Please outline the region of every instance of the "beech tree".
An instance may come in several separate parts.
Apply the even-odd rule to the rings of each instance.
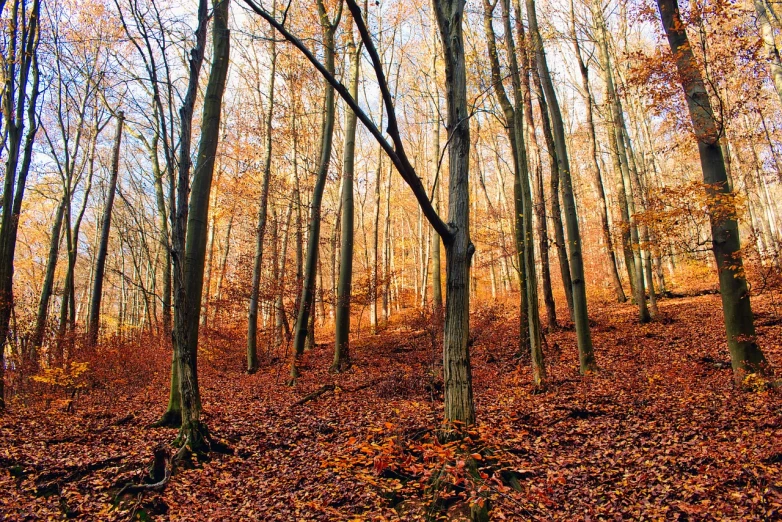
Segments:
[[[717,208],[721,204],[734,205],[732,198],[733,191],[729,186],[723,154],[719,142],[722,132],[715,116],[710,97],[702,76],[699,65],[694,55],[679,8],[677,0],[657,0],[657,4],[689,112],[701,162],[701,166],[710,201],[710,213],[712,248],[717,266],[725,327],[735,381],[740,384],[748,374],[757,373],[765,374],[769,372],[764,354],[757,343],[749,291],[743,266],[738,226],[735,212]]]

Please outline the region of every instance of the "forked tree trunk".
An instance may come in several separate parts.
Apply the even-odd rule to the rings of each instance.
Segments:
[[[230,46],[230,32],[228,28],[229,0],[216,0],[213,6],[213,45],[212,64],[205,93],[200,140],[196,164],[194,168],[187,223],[184,266],[184,282],[176,296],[174,333],[178,350],[177,359],[181,400],[181,425],[178,442],[181,447],[187,447],[193,451],[199,451],[209,447],[209,433],[201,418],[201,403],[197,369],[198,336],[206,252],[208,218],[211,188],[220,133],[221,108],[229,64]]]
[[[186,260],[185,246],[188,217],[188,198],[190,191],[192,124],[195,103],[198,90],[200,71],[203,65],[206,41],[208,18],[208,0],[199,0],[198,9],[198,23],[195,33],[195,44],[190,53],[188,64],[189,74],[187,90],[179,111],[180,119],[179,162],[177,176],[170,175],[169,194],[169,208],[171,227],[172,295],[172,303],[174,314],[172,332],[173,353],[169,399],[167,408],[163,415],[154,425],[159,426],[181,427],[182,409],[180,364],[182,344],[184,340],[184,333],[176,330],[185,327],[180,323],[184,320]],[[197,324],[200,311],[200,302],[195,319]]]
[[[21,12],[24,4],[17,2],[12,5],[14,19],[26,18],[21,26],[27,31],[20,31],[20,24],[11,24],[7,30],[7,40],[12,56],[5,56],[2,95],[2,116],[5,127],[6,161],[2,197],[2,212],[0,216],[0,410],[5,409],[4,388],[5,348],[13,307],[13,281],[14,261],[19,218],[32,156],[33,145],[38,128],[37,113],[37,102],[39,95],[38,45],[40,34],[40,0],[33,0],[28,12]],[[23,136],[25,126],[28,132]]]
[[[718,269],[724,320],[735,381],[741,383],[746,375],[752,373],[770,373],[765,357],[757,342],[749,292],[743,269],[738,224],[732,212],[725,213],[724,208],[711,215],[712,247]],[[676,0],[657,0],[664,29],[676,64],[691,118],[700,156],[704,182],[709,185],[708,195],[715,200],[732,202],[724,160],[719,142],[720,132],[698,64],[694,56]]]

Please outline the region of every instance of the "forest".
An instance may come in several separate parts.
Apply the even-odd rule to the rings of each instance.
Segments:
[[[279,520],[284,521],[489,520],[782,520],[782,146],[782,6],[771,0],[89,0],[0,0],[0,153],[3,169],[0,217],[0,520]]]

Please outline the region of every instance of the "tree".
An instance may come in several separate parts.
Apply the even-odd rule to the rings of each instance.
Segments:
[[[707,193],[711,201],[709,207],[713,252],[718,270],[724,320],[734,377],[738,384],[749,374],[770,372],[765,357],[757,342],[748,286],[743,268],[738,224],[734,210],[719,209],[719,204],[733,206],[733,192],[729,185],[722,150],[719,143],[721,130],[716,120],[709,95],[691,46],[679,8],[677,0],[656,0],[660,15],[687,104],[694,134],[697,141],[704,181],[708,186]]]
[[[338,372],[350,364],[349,347],[351,296],[354,249],[354,173],[357,115],[348,108],[345,112],[342,191],[341,196],[342,213],[341,226],[341,246],[335,320],[335,353],[332,368]],[[347,54],[350,60],[349,79],[350,94],[354,99],[358,99],[358,90],[361,54],[361,45],[356,45],[352,28],[349,26]]]
[[[258,367],[257,346],[257,327],[259,292],[263,255],[264,238],[266,230],[268,199],[271,174],[272,148],[272,124],[274,112],[274,91],[277,59],[276,40],[272,37],[270,43],[271,66],[269,75],[268,98],[268,103],[265,122],[265,142],[264,147],[262,183],[258,214],[258,220],[256,238],[256,249],[253,270],[248,317],[247,352],[247,372],[251,374],[256,372]],[[272,8],[273,14],[276,8],[275,2]]]
[[[320,62],[303,43],[272,16],[252,0],[245,0],[252,10],[263,18],[301,52],[347,103],[381,146],[412,191],[425,216],[443,240],[446,252],[446,314],[444,330],[443,352],[445,391],[445,419],[450,426],[474,424],[475,420],[469,350],[469,283],[470,263],[474,249],[469,233],[469,117],[466,100],[466,78],[462,26],[464,0],[438,0],[435,9],[444,52],[448,131],[450,176],[449,191],[449,224],[445,223],[436,212],[422,183],[406,154],[398,126],[392,97],[379,56],[362,17],[361,8],[352,0],[346,0],[364,45],[369,54],[388,116],[387,130],[394,146],[389,143],[367,115],[360,108],[345,86],[337,80],[327,66]]]
[[[19,218],[32,158],[32,150],[38,126],[37,110],[40,82],[38,60],[38,49],[40,38],[40,1],[36,0],[28,7],[26,0],[15,0],[9,7],[9,17],[13,22],[8,25],[6,46],[3,50],[2,61],[3,70],[2,109],[6,158],[3,187],[2,210],[0,217],[0,410],[5,408],[4,384],[5,350],[13,304],[13,285],[14,263]],[[5,1],[0,6],[0,13],[4,13]]]
[[[100,310],[105,269],[111,224],[111,215],[113,207],[119,169],[120,148],[124,123],[124,113],[120,110],[117,115],[115,142],[112,155],[111,172],[101,224],[101,232],[99,246],[95,264],[95,269],[89,315],[88,344],[92,346],[97,344],[100,316]]]
[[[565,218],[568,235],[568,249],[571,267],[573,298],[573,317],[576,329],[581,374],[592,371],[596,368],[589,325],[582,253],[582,244],[577,214],[564,128],[564,124],[546,59],[542,41],[538,27],[534,0],[526,0],[526,4],[532,42],[537,58],[537,64],[544,90],[549,106],[559,170],[563,184],[562,191],[565,208]]]
[[[197,372],[198,334],[202,295],[210,196],[216,154],[219,142],[222,107],[230,56],[230,32],[228,28],[229,0],[215,0],[213,4],[213,44],[212,63],[204,98],[200,143],[190,192],[184,258],[177,261],[176,277],[182,279],[175,293],[174,335],[181,402],[181,427],[177,441],[179,446],[195,452],[209,447],[211,443],[209,433],[201,418],[201,403]],[[198,10],[206,7],[203,0]]]
[[[326,80],[324,87],[324,111],[321,132],[320,159],[311,201],[310,218],[310,225],[301,297],[294,335],[294,358],[291,368],[291,383],[299,376],[296,361],[304,352],[311,316],[315,300],[315,284],[320,236],[321,218],[321,204],[330,162],[335,118],[334,87]],[[323,40],[324,63],[328,73],[333,76],[335,68],[335,47],[334,36],[342,15],[342,1],[340,1],[333,22],[329,16],[323,0],[318,0],[318,12]]]

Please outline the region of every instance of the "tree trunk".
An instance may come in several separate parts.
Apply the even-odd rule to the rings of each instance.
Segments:
[[[5,127],[6,164],[2,196],[2,213],[0,217],[0,410],[5,408],[4,390],[5,344],[8,337],[11,316],[13,311],[13,281],[14,261],[19,218],[32,156],[32,149],[38,126],[36,115],[38,97],[40,93],[37,55],[40,30],[39,18],[40,8],[39,0],[33,0],[28,12],[22,12],[22,3],[16,2],[13,6],[13,19],[22,21],[21,27],[27,30],[19,31],[19,24],[11,24],[7,31],[7,56],[3,56],[4,82],[2,93],[2,116]],[[28,84],[32,73],[32,85]],[[26,126],[27,131],[23,138],[23,131]]]
[[[88,345],[96,346],[98,337],[103,283],[110,233],[111,219],[119,169],[119,159],[124,121],[124,114],[121,110],[117,115],[115,142],[112,154],[111,174],[102,219],[100,240],[96,260],[89,316]]]
[[[332,368],[337,371],[341,371],[350,365],[349,338],[350,328],[351,295],[354,251],[354,199],[353,195],[355,148],[357,116],[351,109],[345,109],[345,131],[343,157],[341,240],[341,247],[339,269],[339,277],[336,300],[335,339],[335,352]],[[348,31],[348,48],[347,53],[350,59],[349,86],[351,97],[358,98],[358,88],[361,52],[361,47],[355,45],[352,26]]]
[[[321,132],[320,161],[311,202],[310,225],[301,297],[295,330],[294,345],[294,359],[291,366],[291,382],[299,376],[295,360],[303,354],[309,329],[310,317],[315,300],[315,289],[321,220],[321,204],[330,162],[335,115],[334,89],[329,82],[324,82],[324,103],[325,107]],[[341,13],[341,9],[334,22],[330,21],[323,2],[318,0],[318,9],[323,35],[324,62],[328,72],[333,75],[334,71],[334,37]]]
[[[541,262],[541,279],[547,316],[547,326],[550,331],[558,329],[556,307],[552,291],[549,254],[549,241],[541,156],[535,133],[536,126],[533,117],[533,109],[531,96],[530,73],[530,57],[527,51],[527,40],[521,20],[521,8],[518,0],[513,0],[517,14],[516,31],[520,45],[519,49],[522,62],[522,71],[521,78],[523,94],[524,110],[528,143],[534,148],[535,156],[535,176],[533,185],[536,191],[537,202],[534,206],[537,217],[537,228],[539,251]],[[547,118],[547,113],[543,113]]]
[[[537,66],[538,58],[534,52],[530,58],[533,83],[541,115],[542,127],[550,162],[551,215],[554,226],[554,240],[557,250],[561,277],[569,313],[570,319],[574,320],[573,298],[570,263],[568,259],[560,201],[560,181],[558,153],[554,141],[546,96],[543,91]]]
[[[608,261],[608,267],[616,300],[620,303],[624,303],[626,299],[619,274],[614,248],[609,226],[607,203],[598,158],[595,127],[594,123],[593,110],[594,101],[590,85],[588,68],[583,59],[576,29],[574,1],[570,0],[571,26],[575,51],[581,75],[587,127],[589,152],[592,163],[593,185],[598,201],[597,209],[600,218],[602,237],[605,244],[605,250]]]
[[[186,230],[184,269],[184,283],[176,294],[174,334],[176,338],[179,385],[181,400],[181,428],[177,443],[195,452],[209,447],[209,433],[201,419],[201,403],[197,372],[197,356],[199,321],[200,316],[207,237],[207,229],[211,188],[220,133],[221,107],[229,64],[230,44],[230,32],[228,28],[229,0],[216,0],[213,6],[213,51],[211,68],[205,94],[199,148],[193,176]]]
[[[449,182],[449,208],[448,221],[453,235],[445,242],[446,258],[446,308],[443,351],[445,420],[451,426],[469,426],[475,422],[471,368],[468,342],[469,334],[469,292],[471,259],[475,249],[470,239],[469,222],[469,154],[470,150],[469,119],[467,104],[465,58],[462,26],[464,11],[464,0],[436,0],[434,7],[441,38],[445,67],[445,76],[450,177]]]
[[[272,141],[272,124],[274,112],[274,91],[276,71],[276,60],[277,56],[275,39],[271,37],[270,42],[271,66],[269,76],[268,104],[265,122],[265,134],[264,161],[261,192],[258,214],[258,221],[256,233],[256,248],[254,260],[248,316],[247,359],[247,373],[251,374],[256,372],[258,368],[257,343],[257,330],[259,291],[262,268],[264,241],[266,229],[269,187],[271,175]],[[276,11],[276,2],[273,2],[272,13]]]
[[[526,0],[528,18],[533,45],[538,59],[538,67],[552,119],[554,138],[562,184],[562,192],[565,208],[565,217],[568,235],[569,259],[571,267],[573,299],[573,314],[579,350],[580,370],[582,374],[592,371],[596,368],[589,325],[583,264],[581,239],[572,182],[563,121],[556,95],[549,71],[537,22],[534,0]]]
[[[741,383],[748,373],[769,373],[770,369],[757,342],[749,292],[743,269],[738,224],[732,212],[725,214],[723,208],[718,214],[711,213],[712,247],[718,269],[725,326],[735,381]],[[704,182],[710,185],[708,193],[711,198],[732,202],[722,151],[718,141],[721,133],[715,119],[708,93],[690,45],[685,26],[680,17],[677,0],[658,0],[657,2],[665,32],[678,70],[691,118],[700,156]]]
[[[44,280],[41,293],[36,319],[35,327],[31,341],[33,352],[30,357],[33,364],[37,366],[37,351],[42,345],[48,317],[48,310],[51,299],[55,274],[56,266],[58,259],[62,225],[66,202],[64,196],[57,209],[52,227],[51,239]]]

